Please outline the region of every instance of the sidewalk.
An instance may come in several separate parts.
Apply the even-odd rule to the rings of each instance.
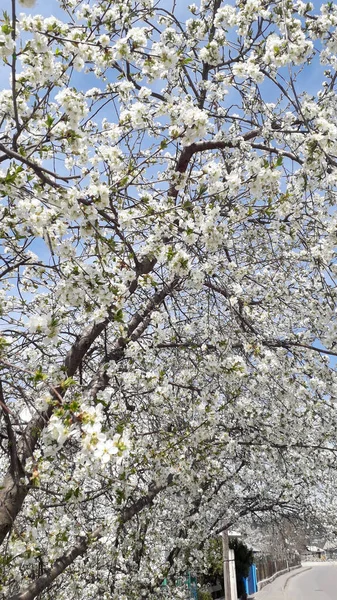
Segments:
[[[276,578],[272,583],[268,584],[260,591],[248,597],[251,600],[284,600],[285,596],[285,589],[288,581],[293,577],[311,568],[311,564],[307,565],[303,564],[305,565],[284,574]]]

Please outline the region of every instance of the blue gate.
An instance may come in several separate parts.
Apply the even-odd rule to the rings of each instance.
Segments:
[[[257,584],[257,577],[256,566],[254,563],[250,568],[248,577],[243,579],[246,593],[249,595],[257,592],[258,591]]]

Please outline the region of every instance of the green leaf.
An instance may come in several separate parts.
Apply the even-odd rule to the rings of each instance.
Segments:
[[[172,260],[175,254],[174,250],[173,250],[172,246],[169,246],[167,250],[167,259],[168,261]]]
[[[0,183],[7,184],[11,184],[16,182],[17,175],[19,175],[24,169],[22,165],[15,166],[15,165],[9,168],[5,176],[5,177],[0,178]]]
[[[12,27],[7,23],[5,23],[5,24],[1,26],[1,29],[4,34],[9,35],[12,31]]]
[[[73,494],[73,490],[71,488],[65,495],[64,499],[66,500],[64,501],[69,501],[71,498]]]
[[[62,389],[66,389],[70,387],[72,385],[76,384],[76,382],[72,377],[68,377],[68,378],[61,382],[61,387]]]
[[[113,320],[116,322],[122,323],[123,321],[123,313],[122,309],[118,309],[120,310],[117,310],[114,316]]]
[[[42,372],[42,368],[40,367],[39,367],[32,378],[33,382],[36,383],[43,381],[44,381],[47,379],[47,375]]]
[[[123,489],[117,489],[116,492],[116,500],[118,505],[122,504],[122,503],[125,498],[125,493]]]
[[[4,337],[0,337],[0,355],[3,354],[4,351],[6,347],[10,345]],[[0,316],[1,314],[1,307],[0,309]]]
[[[47,115],[46,124],[48,128],[50,128],[54,122],[54,118],[49,115]]]

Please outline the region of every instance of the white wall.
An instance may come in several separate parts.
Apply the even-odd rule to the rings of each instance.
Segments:
[[[230,549],[229,552],[230,577],[231,583],[231,594],[232,600],[237,600],[237,589],[236,576],[235,567],[234,550]]]

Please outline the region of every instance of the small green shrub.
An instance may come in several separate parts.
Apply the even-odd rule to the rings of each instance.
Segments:
[[[201,590],[199,591],[198,592],[198,600],[212,600],[212,596],[210,592]]]

